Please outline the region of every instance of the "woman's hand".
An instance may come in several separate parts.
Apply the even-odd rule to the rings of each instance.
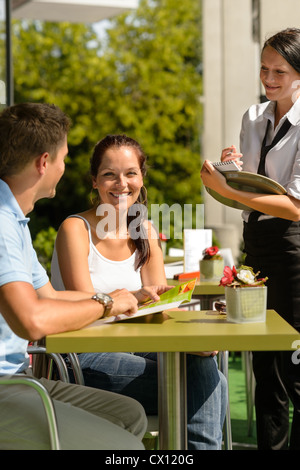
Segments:
[[[133,293],[136,298],[137,299],[139,304],[141,304],[149,300],[153,300],[155,302],[159,300],[160,299],[160,295],[172,288],[174,286],[161,285],[159,286],[146,286]]]
[[[239,160],[244,156],[240,153],[238,153],[236,148],[233,144],[231,147],[226,148],[222,150],[221,157],[221,161],[224,162],[232,160],[234,160],[237,165],[241,167],[242,167],[243,163],[243,162]]]

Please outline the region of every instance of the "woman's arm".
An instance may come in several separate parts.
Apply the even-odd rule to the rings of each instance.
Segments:
[[[276,217],[296,221],[300,221],[300,201],[288,195],[274,195],[262,194],[236,190],[228,185],[224,176],[212,166],[210,162],[206,160],[203,165],[201,172],[202,181],[205,186],[215,191],[224,197],[241,203],[257,211]]]
[[[94,289],[91,280],[88,263],[89,245],[89,237],[88,230],[84,221],[80,218],[70,217],[63,222],[58,231],[56,242],[56,250],[61,274],[64,284],[66,290],[72,290],[88,292],[94,292]]]

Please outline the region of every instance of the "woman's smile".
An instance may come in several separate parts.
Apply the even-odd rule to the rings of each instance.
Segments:
[[[109,194],[116,202],[123,203],[127,202],[129,197],[130,198],[132,196],[132,192],[130,191],[126,192],[119,193],[115,192],[109,192]]]
[[[141,172],[137,155],[135,149],[124,147],[119,148],[112,148],[106,151],[103,157],[102,162],[99,168],[97,176],[94,181],[94,187],[98,190],[101,202],[112,204],[116,209],[120,204],[123,209],[124,205],[128,208],[135,203],[140,193],[141,188],[143,185],[143,178]]]
[[[131,195],[133,193],[129,192],[121,193],[116,193],[110,192],[111,195],[116,198],[125,198]]]

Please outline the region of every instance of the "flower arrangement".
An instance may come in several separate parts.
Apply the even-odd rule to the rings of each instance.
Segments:
[[[228,266],[225,266],[223,276],[220,281],[220,286],[234,287],[232,288],[253,287],[264,286],[264,285],[268,278],[267,277],[263,278],[257,278],[259,272],[255,273],[251,267],[246,266],[242,265],[237,270],[235,266],[233,266],[232,269]]]
[[[200,275],[200,281],[209,281],[218,282],[223,271],[224,267],[224,261],[221,255],[217,246],[213,246],[205,249],[202,253],[203,258],[199,261]]]
[[[213,246],[208,248],[207,248],[202,252],[203,258],[201,259],[206,260],[210,260],[223,259],[219,251],[219,249],[217,246]]]

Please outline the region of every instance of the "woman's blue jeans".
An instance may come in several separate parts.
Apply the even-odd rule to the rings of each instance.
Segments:
[[[227,382],[224,376],[218,369],[216,357],[203,357],[195,355],[187,355],[187,410],[188,446],[189,450],[220,450],[222,443],[222,430],[226,412],[227,402]],[[157,357],[156,353],[83,353],[78,355],[83,372],[86,385],[93,387],[110,391],[132,397],[142,404],[147,415],[156,415],[158,411]]]

